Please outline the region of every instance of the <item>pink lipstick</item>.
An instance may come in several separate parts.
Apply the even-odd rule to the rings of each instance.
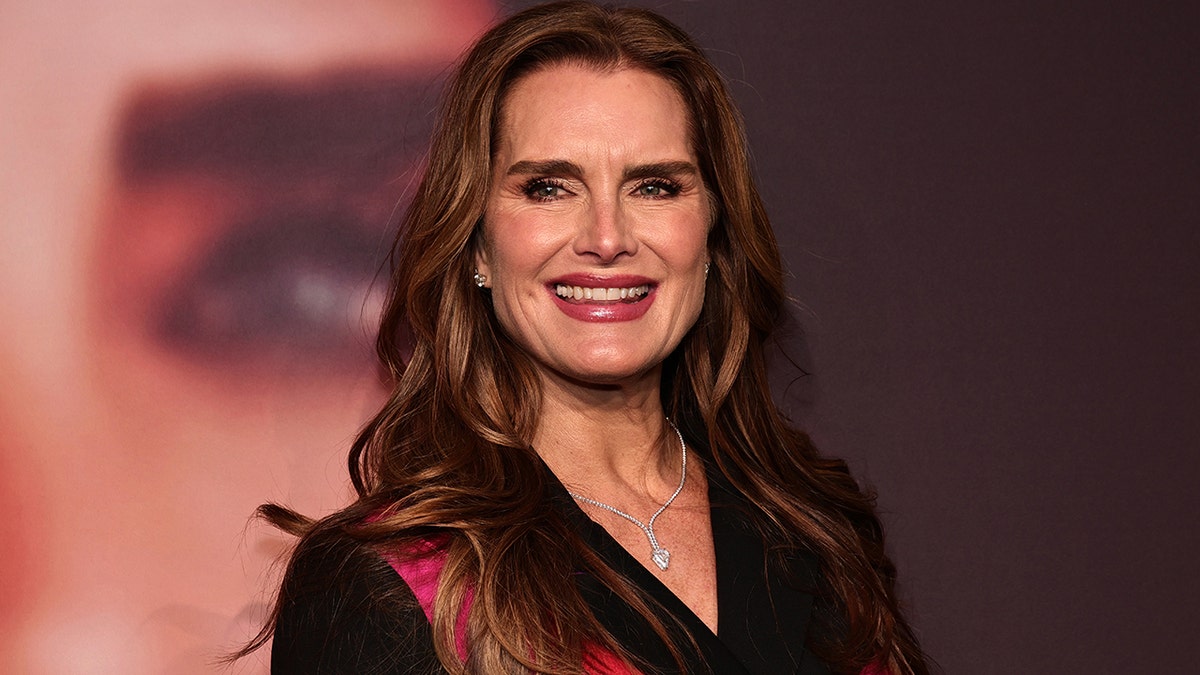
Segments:
[[[585,274],[573,274],[556,279],[546,286],[559,309],[572,318],[583,321],[596,322],[634,321],[644,315],[653,302],[656,285],[650,278],[633,275],[602,276]]]

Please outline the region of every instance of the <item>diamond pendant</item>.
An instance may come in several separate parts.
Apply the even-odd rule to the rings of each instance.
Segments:
[[[670,558],[670,552],[664,548],[656,548],[652,554],[652,558],[655,563],[660,569],[665,571],[668,567]]]

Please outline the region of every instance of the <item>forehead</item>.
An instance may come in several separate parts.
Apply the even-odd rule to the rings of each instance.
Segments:
[[[592,147],[601,144],[629,147],[637,146],[647,152],[692,155],[691,116],[683,99],[673,83],[661,75],[634,68],[598,69],[578,64],[560,64],[540,69],[522,77],[510,87],[504,98],[498,121],[497,151],[507,154],[530,154],[550,156],[562,149]]]

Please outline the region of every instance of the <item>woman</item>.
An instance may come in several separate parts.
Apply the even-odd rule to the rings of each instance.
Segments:
[[[264,510],[277,524],[304,534],[284,580],[274,622],[273,668],[278,672],[506,672],[925,673],[924,657],[896,606],[894,577],[873,505],[840,462],[822,458],[771,402],[764,366],[764,343],[784,312],[780,255],[750,175],[741,120],[719,75],[685,33],[653,13],[567,1],[524,11],[484,34],[457,71],[443,105],[426,172],[399,237],[377,351],[396,382],[390,400],[356,440],[349,462],[358,502],[315,524],[276,506]]]

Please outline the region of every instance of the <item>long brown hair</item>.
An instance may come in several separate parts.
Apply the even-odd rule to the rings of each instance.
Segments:
[[[688,439],[764,514],[759,526],[776,550],[804,549],[817,554],[828,590],[819,603],[822,641],[812,646],[840,672],[856,672],[873,661],[898,674],[927,672],[921,651],[897,607],[894,567],[886,556],[872,495],[862,492],[843,462],[820,457],[805,434],[790,427],[772,400],[765,371],[765,343],[784,317],[786,299],[779,250],[752,178],[742,120],[720,75],[686,33],[649,10],[603,8],[587,2],[559,2],[526,10],[500,23],[481,38],[458,68],[445,97],[426,168],[393,251],[391,283],[377,343],[378,355],[395,383],[390,399],[357,438],[350,455],[350,474],[359,498],[352,506],[315,524],[276,506],[262,511],[277,524],[303,535],[303,547],[349,537],[380,547],[440,534],[446,537],[447,564],[440,579],[433,624],[438,659],[450,673],[581,672],[584,645],[592,642],[629,657],[596,620],[576,588],[571,574],[582,565],[606,583],[673,646],[679,637],[647,596],[604,564],[582,544],[557,510],[546,508],[547,476],[530,445],[539,415],[539,381],[531,360],[497,325],[487,296],[471,283],[473,257],[489,187],[494,143],[505,93],[523,74],[568,62],[599,69],[636,68],[660,75],[676,86],[690,112],[692,139],[715,210],[708,246],[712,266],[702,314],[663,369],[662,404]],[[469,587],[474,593],[468,622],[471,662],[460,663],[454,644],[455,619]]]

